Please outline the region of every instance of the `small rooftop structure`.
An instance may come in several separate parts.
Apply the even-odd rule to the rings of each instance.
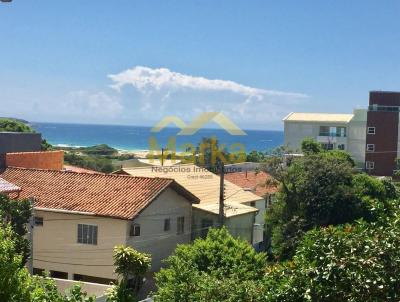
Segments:
[[[320,122],[341,123],[348,123],[352,119],[354,115],[352,114],[343,114],[321,113],[308,113],[292,112],[286,116],[283,120],[283,121],[306,122]]]

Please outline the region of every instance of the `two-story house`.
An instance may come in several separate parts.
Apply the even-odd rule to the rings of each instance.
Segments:
[[[51,277],[99,283],[108,283],[116,278],[113,265],[113,248],[117,245],[129,245],[138,250],[152,255],[152,271],[158,270],[162,265],[162,261],[172,253],[177,244],[191,242],[192,204],[198,203],[199,199],[172,179],[84,173],[8,167],[0,175],[2,179],[3,193],[8,189],[11,198],[34,198],[34,211],[33,262],[35,274],[48,270]]]

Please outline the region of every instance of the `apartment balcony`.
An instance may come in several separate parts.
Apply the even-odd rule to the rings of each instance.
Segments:
[[[320,133],[319,137],[318,135],[317,137],[317,141],[320,143],[337,143],[339,144],[346,143],[347,139],[347,137],[342,135],[341,136],[336,134],[337,133],[328,133],[330,134],[324,133]]]

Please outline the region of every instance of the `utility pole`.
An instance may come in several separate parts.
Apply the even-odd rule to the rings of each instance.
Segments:
[[[164,162],[164,148],[162,148],[161,151],[162,151],[161,154],[161,166],[163,166]]]
[[[28,270],[31,275],[33,275],[33,241],[34,221],[34,198],[29,198],[29,199],[31,207],[31,214],[29,222],[29,238],[30,254],[28,260],[27,267],[28,265]]]
[[[224,168],[224,164],[221,160],[220,167],[220,185],[219,204],[219,226],[222,228],[224,224],[224,172],[225,172]]]

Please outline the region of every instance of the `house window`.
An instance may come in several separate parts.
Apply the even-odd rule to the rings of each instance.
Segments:
[[[43,226],[43,217],[39,217],[35,216],[34,219],[34,225],[37,226]]]
[[[376,131],[375,127],[368,127],[367,132],[369,135],[374,135],[375,133],[375,129]]]
[[[322,145],[323,149],[328,150],[333,150],[334,146],[332,143],[322,143]]]
[[[367,170],[371,170],[374,169],[374,162],[370,161],[366,161],[366,168]]]
[[[130,236],[133,237],[140,236],[141,229],[140,228],[140,224],[132,224],[130,230]]]
[[[345,144],[339,144],[338,146],[338,150],[345,150]]]
[[[177,220],[177,234],[179,235],[184,233],[184,217],[178,217]]]
[[[373,144],[367,144],[367,148],[365,149],[369,152],[371,152],[375,151],[375,145]]]
[[[165,219],[164,222],[164,230],[165,232],[169,231],[171,226],[169,217],[168,219]]]
[[[84,244],[88,244],[97,245],[98,227],[95,225],[78,224],[78,243]]]
[[[63,279],[68,279],[68,273],[66,272],[59,271],[55,271],[51,270],[50,273],[50,277],[54,278]]]

